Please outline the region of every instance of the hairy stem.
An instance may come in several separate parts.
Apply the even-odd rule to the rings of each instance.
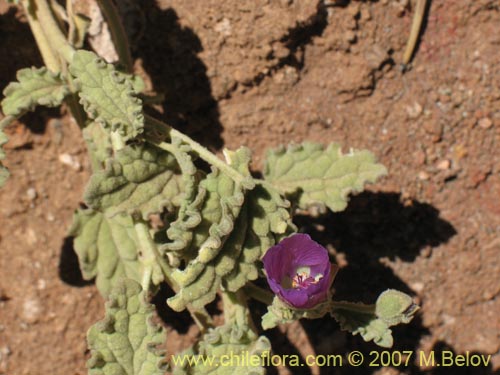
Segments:
[[[124,28],[119,16],[118,11],[112,0],[99,0],[98,2],[103,13],[107,21],[111,36],[119,58],[119,60],[128,73],[131,73],[133,69],[133,61],[131,55],[127,36]]]
[[[243,183],[247,181],[248,177],[243,175],[215,155],[200,144],[181,132],[146,114],[145,119],[147,124],[154,129],[159,130],[157,132],[169,134],[171,138],[175,137],[181,140],[190,146],[193,151],[201,158],[213,166],[214,166],[226,174],[238,183]],[[170,147],[167,143],[158,140],[157,137],[146,135],[146,139],[160,148],[169,151]]]
[[[331,308],[332,312],[336,311],[337,310],[344,310],[365,314],[374,314],[375,312],[375,306],[374,304],[368,305],[360,303],[356,303],[343,301],[332,301],[331,304]]]
[[[252,298],[265,304],[269,306],[272,304],[274,298],[274,294],[258,286],[253,283],[250,282],[245,285],[244,289],[247,295]]]
[[[51,18],[53,22],[53,26],[58,28],[59,32],[50,33],[46,35],[47,31],[43,29],[47,27],[47,24],[42,25],[40,21],[40,17],[47,17],[47,12],[42,11],[41,15],[38,9],[43,9],[43,5],[38,2],[34,2],[34,0],[23,0],[22,4],[25,10],[32,33],[46,67],[51,71],[55,73],[59,73],[63,71],[65,67],[63,66],[61,58],[58,54],[51,46],[56,44],[55,40],[49,39],[55,35],[59,35],[55,37],[59,41],[62,34],[49,8],[49,18]],[[84,111],[78,103],[75,93],[67,97],[65,101],[69,108],[71,113],[80,127],[83,128],[85,125],[86,117]],[[66,44],[72,49],[72,48],[67,42]],[[42,8],[38,8],[41,4]]]
[[[53,72],[56,73],[61,71],[61,65],[59,59],[57,55],[51,47],[46,37],[42,27],[38,19],[36,18],[35,13],[34,4],[28,0],[23,0],[22,4],[25,10],[29,25],[43,60],[48,69]]]
[[[74,52],[74,48],[70,45],[56,21],[46,0],[32,0],[35,7],[35,15],[40,25],[46,39],[50,44],[66,62],[71,63]]]
[[[168,285],[177,293],[180,289],[177,283],[170,276],[173,272],[173,270],[163,257],[159,253],[157,248],[150,234],[148,224],[141,220],[136,220],[134,226],[142,253],[142,257],[141,260],[145,267],[142,283],[144,290],[148,290],[150,285],[153,268],[154,264],[159,264]],[[205,332],[213,323],[211,317],[205,309],[196,309],[189,305],[188,304],[187,308],[201,332]]]
[[[144,271],[143,276],[142,283],[143,290],[148,291],[151,285],[151,279],[153,271],[153,268],[157,261],[156,257],[155,245],[152,240],[149,233],[149,229],[146,223],[142,221],[135,221],[134,228],[140,245],[141,255],[140,261],[144,266]]]
[[[225,291],[221,293],[223,303],[224,307],[224,318],[225,324],[233,323],[239,326],[247,326],[251,329],[257,334],[257,330],[253,321],[251,317],[249,309],[246,300],[248,300],[241,289],[235,293],[231,292]]]

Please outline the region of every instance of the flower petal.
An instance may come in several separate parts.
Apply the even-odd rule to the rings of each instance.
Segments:
[[[262,259],[269,285],[273,292],[279,296],[284,302],[295,308],[305,309],[311,308],[327,299],[329,290],[331,285],[336,268],[334,269],[329,260],[328,251],[322,246],[311,239],[309,235],[305,234],[294,234],[284,239],[279,243],[268,250]],[[308,269],[307,276],[315,278],[319,276],[317,282],[291,287],[289,283],[284,282],[288,278],[293,279],[301,269]]]

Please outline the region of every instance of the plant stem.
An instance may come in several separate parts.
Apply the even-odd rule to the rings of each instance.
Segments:
[[[173,272],[173,270],[163,257],[158,252],[156,245],[151,237],[147,223],[139,219],[135,221],[134,227],[136,232],[142,254],[141,260],[145,267],[142,283],[143,287],[149,289],[154,265],[159,264],[167,284],[177,293],[180,289],[177,283],[170,276]],[[196,309],[189,305],[188,304],[187,308],[201,332],[205,332],[213,323],[211,317],[205,309]]]
[[[49,38],[56,34],[59,41],[62,34],[51,12],[50,11],[49,17],[59,30],[59,32],[55,32],[48,37],[44,28],[40,22],[40,17],[45,17],[47,13],[37,13],[38,7],[39,4],[29,0],[23,0],[22,4],[25,10],[31,30],[43,60],[48,69],[55,73],[61,73],[65,70],[60,56],[52,49],[51,45],[57,45],[54,41]],[[69,108],[71,113],[80,127],[82,128],[85,126],[86,118],[85,113],[79,104],[74,94],[70,94],[65,100],[65,101]],[[73,48],[66,42],[71,49]]]
[[[331,308],[332,312],[336,311],[337,310],[344,310],[351,311],[364,314],[371,314],[369,315],[375,314],[375,306],[374,304],[368,305],[362,303],[358,303],[342,301],[332,301],[331,304]]]
[[[224,307],[224,318],[225,324],[234,323],[239,326],[247,326],[251,329],[257,334],[257,330],[253,321],[250,314],[246,300],[246,297],[241,289],[237,292],[233,292],[223,291],[221,294]]]
[[[29,0],[23,0],[22,2],[28,21],[30,27],[36,43],[41,54],[44,62],[48,69],[53,72],[57,73],[61,71],[61,65],[58,56],[54,52],[49,43],[46,37],[42,27],[39,21],[35,16],[35,12],[32,5]]]
[[[200,144],[181,132],[148,115],[145,115],[146,123],[150,125],[153,129],[156,128],[161,133],[166,133],[170,135],[170,138],[177,138],[188,144],[195,153],[211,165],[214,166],[226,174],[238,183],[243,183],[247,181],[248,177],[243,175]],[[169,151],[169,146],[165,142],[159,141],[154,137],[146,135],[147,142],[153,143],[158,147],[167,151]]]
[[[68,95],[65,100],[71,114],[81,129],[82,129],[86,126],[87,118],[86,114],[81,105],[79,104],[78,99],[78,95],[75,93]]]
[[[269,306],[272,304],[274,298],[274,294],[258,286],[253,283],[250,282],[245,285],[244,289],[247,295],[254,299],[263,303]]]
[[[74,52],[74,48],[70,45],[53,16],[52,12],[46,0],[32,0],[35,6],[35,13],[36,17],[39,22],[45,36],[46,40],[50,42],[50,45],[54,47],[58,53],[66,62],[71,63]]]
[[[114,45],[116,49],[120,62],[129,74],[133,69],[133,63],[131,55],[127,36],[124,28],[119,16],[118,11],[112,0],[99,0],[98,2],[107,21]]]
[[[418,38],[420,34],[423,21],[427,4],[427,0],[417,0],[416,10],[412,21],[411,30],[404,53],[402,62],[405,67],[408,64],[413,56],[417,43]]]
[[[152,275],[153,271],[153,267],[156,263],[155,244],[153,243],[149,233],[149,229],[146,223],[141,220],[134,222],[134,227],[140,247],[140,260],[144,267],[144,271],[141,285],[142,283],[143,290],[147,292],[150,288]]]

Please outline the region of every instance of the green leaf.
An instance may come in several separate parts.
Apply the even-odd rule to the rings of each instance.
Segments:
[[[174,375],[193,375],[202,374],[225,375],[245,375],[250,374],[257,375],[261,375],[265,374],[265,370],[261,364],[266,363],[265,358],[270,355],[271,346],[269,340],[263,336],[258,337],[252,330],[245,326],[241,327],[236,325],[224,325],[208,331],[200,342],[195,347],[188,351],[176,356],[172,361],[178,363],[174,369]],[[192,362],[192,366],[187,362],[188,355]],[[221,358],[226,358],[229,360],[221,362]],[[228,361],[233,357],[233,363]],[[260,365],[255,365],[256,360]],[[210,359],[213,359],[213,363],[210,363]]]
[[[2,127],[0,127],[0,188],[4,185],[6,181],[9,176],[9,171],[3,166],[1,162],[5,157],[5,153],[2,148],[3,145],[8,141],[7,137],[3,131]]]
[[[331,306],[330,301],[325,302],[317,305],[313,308],[309,309],[298,309],[292,308],[283,302],[279,297],[275,296],[272,303],[268,308],[267,313],[263,315],[261,325],[264,330],[275,328],[279,324],[286,324],[303,318],[308,319],[317,319],[322,317],[331,311]]]
[[[96,287],[105,297],[121,278],[129,278],[141,283],[144,268],[138,256],[138,244],[133,221],[130,216],[122,215],[117,215],[110,218],[101,213],[89,209],[76,211],[69,234],[74,237],[74,249],[78,256],[83,277],[87,280],[96,278]],[[162,279],[162,274],[159,268],[153,270],[153,280],[157,285]]]
[[[228,274],[232,269],[233,262],[225,266],[221,266],[220,262],[228,259],[221,255],[221,250],[229,235],[234,230],[234,223],[238,216],[244,201],[245,188],[234,180],[214,167],[212,172],[199,183],[198,193],[186,209],[190,210],[189,215],[173,224],[171,229],[167,233],[173,239],[172,246],[163,246],[167,250],[175,250],[169,253],[179,257],[187,263],[185,269],[173,271],[172,278],[182,287],[177,294],[166,302],[176,311],[183,310],[189,302],[196,308],[202,307],[215,299],[216,292],[221,283],[221,274]],[[230,154],[231,166],[244,175],[250,176],[248,166],[251,157],[247,149],[243,148]],[[237,250],[231,249],[236,254]]]
[[[412,300],[411,297],[401,292],[393,290],[387,290],[380,295],[375,305],[366,305],[361,303],[341,302],[332,302],[332,316],[339,322],[341,329],[349,331],[354,335],[360,334],[366,342],[372,340],[379,346],[388,348],[392,347],[393,343],[392,331],[389,327],[403,323],[409,323],[419,308]]]
[[[143,219],[147,220],[150,214],[159,213],[165,208],[170,211],[181,204],[183,196],[182,179],[178,165],[173,155],[148,144],[130,145],[116,152],[114,157],[106,160],[104,169],[93,174],[84,194],[84,199],[87,205],[96,210],[102,211],[106,210],[108,217],[121,213],[133,214],[137,212],[141,212]]]
[[[403,323],[407,324],[411,321],[415,313],[418,311],[419,307],[414,303],[412,298],[408,295],[399,291],[390,289],[385,291],[378,297],[375,308],[375,313],[378,318],[382,320],[390,326],[391,326]]]
[[[5,88],[3,93],[5,97],[2,101],[2,109],[5,115],[15,116],[19,116],[28,111],[32,111],[38,105],[53,107],[59,106],[69,93],[69,89],[58,74],[53,73],[43,67],[41,68],[28,68],[22,69],[17,72],[17,82],[12,82]]]
[[[157,347],[164,344],[166,339],[166,334],[163,328],[153,322],[154,307],[147,302],[146,294],[138,283],[132,280],[124,279],[114,287],[109,296],[109,300],[106,305],[106,315],[105,319],[93,325],[90,329],[87,336],[88,344],[91,351],[91,356],[87,363],[90,375],[161,375],[165,373],[165,352]]]
[[[376,163],[373,155],[367,151],[352,151],[347,154],[342,154],[340,146],[336,144],[331,144],[325,149],[322,145],[311,143],[303,143],[302,145],[290,146],[287,150],[283,148],[269,152],[265,165],[264,172],[265,178],[279,190],[290,195],[298,195],[298,204],[302,209],[312,205],[326,206],[333,211],[341,211],[346,208],[349,193],[362,191],[365,183],[374,181],[379,177],[386,174],[385,166]]]
[[[76,78],[76,83],[80,86],[79,94],[83,105],[90,118],[100,123],[103,127],[119,134],[124,141],[131,140],[143,132],[144,118],[141,101],[136,95],[134,88],[134,82],[131,76],[117,71],[112,64],[108,64],[92,52],[78,49],[69,68],[72,75]]]
[[[172,153],[175,157],[182,173],[183,187],[184,187],[183,198],[178,213],[177,218],[170,226],[167,231],[167,235],[171,242],[161,245],[162,251],[178,251],[187,248],[191,243],[193,236],[193,229],[201,223],[201,216],[200,211],[205,199],[206,191],[203,187],[199,189],[199,180],[202,176],[202,173],[198,171],[194,164],[190,154],[191,148],[187,145],[182,144],[180,140],[174,138],[172,141]]]
[[[93,172],[97,172],[104,169],[105,161],[111,158],[113,154],[111,139],[110,135],[96,122],[90,122],[82,131],[83,138],[86,142]]]
[[[246,201],[237,221],[234,229],[226,243],[218,261],[219,275],[223,277],[223,285],[225,289],[234,292],[241,288],[249,281],[257,279],[259,270],[258,262],[269,248],[273,246],[283,238],[296,230],[290,215],[290,203],[285,199],[271,186],[263,185],[258,185],[247,193]]]

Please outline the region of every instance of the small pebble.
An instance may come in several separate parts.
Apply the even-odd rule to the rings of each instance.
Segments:
[[[25,234],[25,238],[27,243],[31,246],[36,244],[38,240],[38,238],[35,231],[31,228],[28,228]]]
[[[37,284],[37,288],[38,290],[42,290],[46,289],[46,287],[47,283],[45,279],[38,279]]]
[[[36,189],[32,187],[31,187],[27,189],[26,194],[28,198],[30,201],[34,201],[37,197],[38,195]]]
[[[406,110],[409,118],[411,119],[415,119],[419,117],[422,114],[423,110],[422,106],[418,103],[416,102],[412,105],[410,105],[406,106]]]
[[[415,292],[419,293],[423,291],[425,286],[424,283],[420,282],[415,282],[410,284],[411,290],[412,288]]]
[[[24,300],[23,305],[22,313],[21,315],[24,321],[29,324],[33,324],[37,322],[42,314],[42,307],[39,298],[35,297],[29,297]]]
[[[493,124],[492,120],[486,117],[483,118],[478,121],[479,128],[480,127],[484,129],[489,129]]]
[[[76,171],[80,171],[82,167],[81,166],[81,165],[77,159],[71,155],[67,153],[64,153],[59,155],[59,160],[61,163],[70,167]]]
[[[451,162],[447,159],[445,159],[441,161],[436,165],[437,169],[442,170],[448,170],[450,168],[451,164]]]
[[[429,179],[430,177],[428,173],[424,171],[420,171],[418,175],[418,178],[423,181],[425,181]]]

